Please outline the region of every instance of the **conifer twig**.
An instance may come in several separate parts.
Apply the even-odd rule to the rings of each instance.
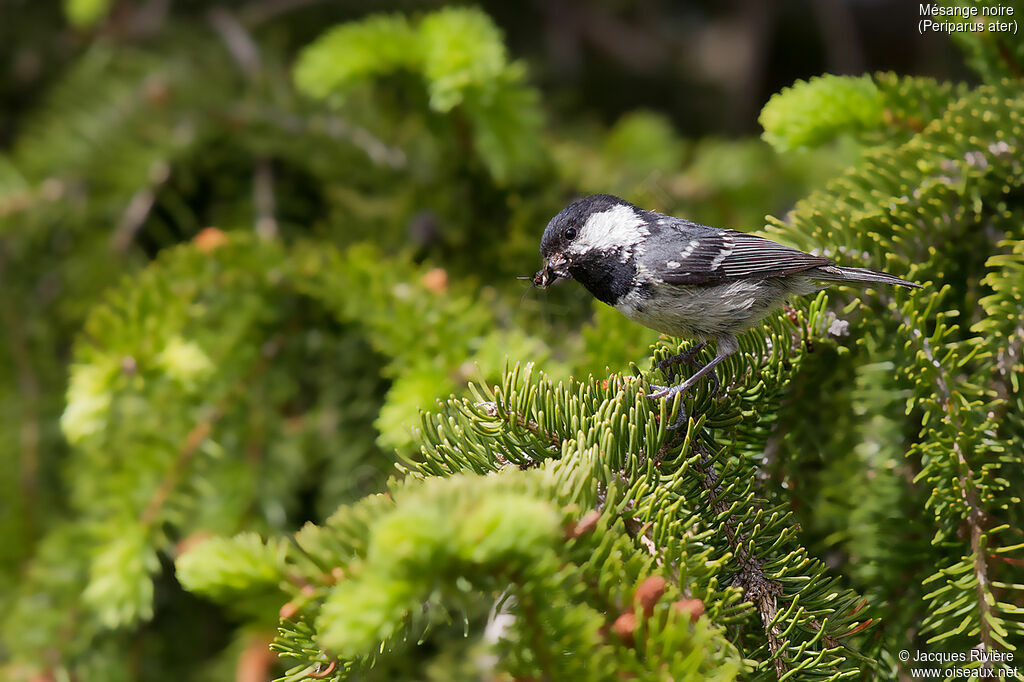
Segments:
[[[251,35],[232,13],[222,6],[218,5],[207,11],[207,18],[224,43],[228,51],[248,79],[254,79],[261,68],[261,59],[259,50]]]
[[[161,186],[167,182],[170,176],[170,168],[166,161],[162,160],[154,164],[150,170],[151,183],[137,191],[130,200],[111,238],[111,246],[114,251],[123,252],[131,245],[155,205],[157,192]]]
[[[255,225],[257,234],[264,239],[272,239],[278,236],[278,223],[275,216],[276,208],[276,200],[274,190],[273,168],[269,159],[263,157],[258,160],[254,169],[253,186],[253,201],[257,213]]]
[[[222,414],[218,408],[209,416],[197,423],[187,435],[170,472],[162,481],[158,489],[141,515],[142,523],[148,525],[153,523],[164,504],[176,485],[185,466],[209,435],[214,424]]]
[[[33,366],[23,328],[19,323],[19,316],[12,305],[12,296],[6,295],[0,297],[0,318],[6,331],[11,357],[16,368],[18,390],[23,408],[19,433],[19,443],[21,447],[19,485],[24,501],[30,502],[34,499],[38,483],[40,429],[39,414],[40,385]],[[0,280],[2,282],[7,254],[7,239],[0,240]],[[29,526],[33,527],[34,506],[28,503],[23,509]]]
[[[765,576],[759,559],[748,552],[738,534],[734,517],[730,514],[723,523],[723,529],[740,568],[736,581],[743,590],[745,596],[758,610],[766,634],[776,673],[781,677],[789,668],[781,653],[788,644],[779,631],[777,624],[773,624],[778,612],[777,598],[781,593],[781,586]],[[700,455],[700,461],[693,466],[701,476],[701,485],[709,494],[709,504],[720,515],[728,511],[728,506],[722,498],[722,487],[716,471],[711,463],[710,453],[704,445],[695,441],[692,448]]]
[[[967,508],[966,521],[969,525],[973,567],[977,583],[976,589],[978,606],[980,611],[979,626],[979,636],[981,643],[987,651],[992,651],[995,647],[990,628],[991,607],[986,595],[991,589],[986,558],[981,546],[984,530],[982,526],[986,516],[981,506],[974,480],[974,472],[966,458],[959,436],[963,431],[963,425],[952,409],[953,397],[947,381],[945,368],[936,360],[928,338],[915,326],[914,335],[922,338],[921,348],[927,359],[937,370],[936,383],[943,399],[941,405],[957,435],[953,439],[953,449],[958,466],[958,479],[962,500]],[[984,666],[989,667],[987,661]]]

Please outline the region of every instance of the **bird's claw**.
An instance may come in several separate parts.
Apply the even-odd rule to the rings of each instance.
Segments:
[[[713,396],[717,395],[721,387],[721,383],[719,379],[715,370],[711,370],[707,375],[709,380],[711,384],[710,394]]]
[[[656,369],[662,372],[665,376],[670,378],[674,377],[676,373],[672,368],[677,365],[682,364],[693,364],[697,355],[704,347],[706,343],[700,343],[672,356],[668,357],[657,363]]]
[[[680,402],[678,413],[672,424],[667,427],[668,430],[676,430],[682,427],[688,421],[688,415],[685,404],[684,402]]]
[[[686,389],[683,385],[673,387],[671,386],[662,386],[651,384],[649,387],[655,391],[647,396],[649,399],[656,400],[660,399],[668,401]],[[670,430],[675,430],[681,427],[686,421],[688,417],[684,401],[681,400],[676,418],[671,425],[667,427]]]
[[[677,395],[685,392],[695,384],[691,378],[681,384],[674,386],[664,386],[653,384],[649,384],[652,391],[647,397],[652,400],[657,400],[659,399],[667,401],[672,399]],[[680,428],[686,421],[688,417],[685,406],[685,402],[681,401],[677,416],[672,425],[666,428],[673,430]],[[711,395],[716,395],[721,387],[721,384],[716,372],[713,369],[706,374],[711,382]]]
[[[664,398],[672,388],[671,386],[662,386],[654,384],[650,384],[651,393],[647,395],[647,398],[652,400]]]

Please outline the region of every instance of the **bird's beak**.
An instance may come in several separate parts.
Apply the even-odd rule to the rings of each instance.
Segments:
[[[550,257],[545,259],[543,268],[536,273],[533,279],[533,284],[540,288],[545,288],[555,281],[560,278],[571,279],[572,277],[568,270],[569,262],[562,254],[554,254]]]

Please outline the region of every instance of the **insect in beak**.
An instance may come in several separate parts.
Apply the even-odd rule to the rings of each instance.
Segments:
[[[567,279],[571,279],[572,277],[568,270],[569,261],[561,254],[555,254],[545,260],[544,267],[536,273],[533,279],[534,286],[544,289],[559,278]]]

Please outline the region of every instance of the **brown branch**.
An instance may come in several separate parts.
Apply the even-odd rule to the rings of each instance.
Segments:
[[[150,169],[151,181],[149,185],[138,190],[133,196],[123,214],[111,238],[111,247],[114,251],[123,252],[130,246],[138,232],[148,217],[155,203],[157,191],[170,178],[170,169],[166,161],[159,161]]]
[[[259,237],[270,240],[276,238],[278,234],[278,223],[275,216],[276,210],[276,202],[274,190],[273,169],[269,160],[265,158],[260,158],[255,165],[253,183],[253,198],[257,216],[255,226],[256,232]]]
[[[7,332],[8,345],[16,374],[21,407],[19,438],[21,454],[20,458],[19,487],[24,505],[22,509],[27,526],[31,529],[33,525],[34,499],[38,485],[40,428],[39,409],[40,385],[34,370],[31,356],[18,313],[12,304],[14,298],[7,292],[0,299],[0,317]],[[0,240],[0,282],[2,282],[7,250],[7,240]],[[5,290],[0,283],[0,290]]]
[[[788,671],[789,667],[781,654],[788,643],[781,635],[777,624],[771,625],[778,613],[777,599],[782,593],[781,585],[765,576],[760,560],[749,552],[744,545],[745,538],[738,533],[734,516],[730,515],[723,524],[723,530],[740,567],[735,583],[743,589],[745,597],[757,608],[766,634],[776,673],[780,677]],[[694,441],[693,448],[700,456],[700,461],[693,466],[700,475],[702,486],[709,496],[709,505],[720,515],[729,509],[723,498],[723,491],[718,475],[710,461],[710,452],[701,444]]]
[[[296,135],[309,133],[323,135],[333,140],[352,145],[364,153],[374,163],[397,169],[405,168],[408,160],[404,151],[397,147],[389,146],[366,129],[343,120],[335,116],[317,115],[305,117],[287,112],[271,111],[262,115],[261,121]]]
[[[966,519],[970,529],[973,567],[977,583],[977,601],[981,615],[979,619],[979,634],[982,645],[989,651],[995,650],[995,642],[992,636],[989,620],[992,609],[986,598],[991,589],[986,558],[980,545],[984,532],[983,526],[986,516],[978,498],[978,493],[973,479],[974,473],[965,456],[959,436],[963,431],[963,423],[952,408],[954,402],[947,380],[945,369],[935,358],[929,341],[916,326],[913,333],[923,339],[921,346],[926,358],[937,369],[936,382],[943,399],[942,408],[947,416],[955,434],[953,438],[953,450],[957,458],[958,470],[958,479],[961,495],[968,512]]]
[[[221,6],[216,6],[207,11],[207,19],[224,43],[228,51],[247,78],[254,79],[258,74],[261,68],[261,59],[259,50],[254,40],[247,30],[232,12]]]
[[[1001,38],[992,38],[1000,58],[1006,65],[1015,78],[1019,78],[1024,77],[1024,71],[1016,60],[1008,45]]]
[[[628,534],[642,545],[646,551],[651,554],[654,559],[656,564],[660,566],[664,566],[664,556],[661,550],[659,550],[650,533],[651,522],[643,523],[635,517],[624,515],[622,518]]]
[[[213,427],[223,415],[231,399],[239,393],[244,391],[248,381],[265,370],[268,364],[269,355],[263,352],[255,363],[251,372],[237,381],[222,397],[212,410],[189,431],[170,471],[163,480],[140,517],[143,524],[150,524],[156,521],[159,512],[174,489],[188,463],[211,433]]]
[[[237,659],[235,671],[235,682],[264,682],[270,678],[276,658],[270,646],[273,640],[273,633],[259,632],[251,635],[245,647]]]
[[[544,432],[536,422],[517,412],[509,412],[507,417],[502,420],[511,428],[521,427],[535,437],[548,441],[553,451],[560,450],[562,440],[556,432]],[[489,417],[499,417],[499,412],[497,404],[493,402],[487,402],[476,405],[483,408]],[[527,464],[518,466],[524,470],[538,466],[542,462],[526,455],[531,461]],[[510,464],[509,460],[498,453],[499,462],[504,466]]]
[[[213,414],[197,423],[188,433],[171,470],[163,480],[141,516],[142,523],[148,525],[155,521],[159,512],[177,484],[186,465],[209,435],[215,422],[220,418],[221,414],[220,410],[215,410]]]

